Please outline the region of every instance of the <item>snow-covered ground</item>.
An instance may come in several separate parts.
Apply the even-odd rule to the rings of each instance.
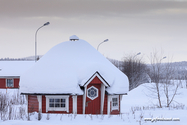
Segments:
[[[42,118],[40,122],[37,119],[38,115],[37,113],[33,113],[30,117],[30,121],[28,121],[26,117],[22,120],[10,120],[4,121],[0,120],[0,125],[26,125],[24,124],[31,125],[51,125],[51,124],[55,125],[59,125],[63,124],[68,125],[93,125],[97,124],[106,125],[125,125],[123,124],[130,125],[153,125],[162,125],[160,124],[169,125],[186,125],[187,121],[187,90],[185,81],[183,81],[183,85],[179,87],[178,91],[179,95],[176,95],[176,96],[173,103],[170,108],[166,108],[165,105],[164,100],[164,96],[162,96],[163,108],[156,108],[157,100],[153,99],[147,96],[151,94],[151,92],[147,90],[147,86],[151,86],[151,83],[148,83],[141,85],[138,87],[129,92],[127,96],[123,96],[121,108],[122,108],[122,114],[120,115],[84,115],[62,114],[42,114]],[[166,119],[170,121],[158,121],[159,119],[161,120]],[[145,121],[145,119],[149,120],[153,120],[151,121]],[[13,91],[11,90],[6,91],[12,93],[9,91]],[[176,120],[178,121],[174,121],[174,119]]]

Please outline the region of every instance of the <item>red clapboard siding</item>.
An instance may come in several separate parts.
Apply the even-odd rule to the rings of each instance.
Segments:
[[[91,84],[101,84],[102,83],[100,79],[96,76],[90,83]]]
[[[46,113],[46,98],[44,94],[42,97],[42,113]]]
[[[6,78],[1,78],[0,81],[0,87],[1,89],[12,88],[19,88],[19,78],[15,78],[14,81],[14,87],[6,87]]]
[[[120,114],[120,95],[119,97],[119,110],[113,110],[112,109],[111,114],[115,115]],[[111,103],[110,102],[110,104],[111,104]]]
[[[69,113],[73,113],[73,100],[72,96],[69,96]]]
[[[104,105],[103,114],[107,114],[107,106],[108,102],[107,104],[108,98],[108,97],[105,93]]]
[[[87,107],[85,109],[85,114],[100,114],[101,110],[100,112],[101,106],[101,93],[100,89],[101,87],[101,83],[97,83],[99,82],[95,83],[90,83],[87,87],[87,89],[91,87],[92,86],[93,86],[98,89],[98,97],[93,100],[89,99],[91,98],[86,97],[86,102],[89,102]]]
[[[82,114],[83,112],[83,96],[81,95],[79,96],[77,96],[77,114]]]
[[[39,104],[37,98],[37,96],[35,95],[28,95],[28,111],[29,113],[37,111],[35,112],[38,112]]]
[[[12,88],[19,88],[19,78],[15,78],[14,81],[14,87]]]
[[[5,90],[6,86],[6,79],[0,79],[0,88],[4,88]]]

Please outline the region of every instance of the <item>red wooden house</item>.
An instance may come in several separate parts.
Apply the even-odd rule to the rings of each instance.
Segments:
[[[0,61],[0,89],[18,89],[19,87],[19,85],[20,75],[34,64],[34,61]]]
[[[80,40],[74,36],[77,40],[71,40],[71,36],[69,41],[58,44],[49,51],[29,70],[21,76],[20,84],[20,88],[21,94],[26,95],[28,102],[28,112],[32,112],[53,113],[62,113],[85,114],[120,114],[120,103],[123,95],[127,94],[129,85],[127,77],[104,57],[94,48],[84,40]]]

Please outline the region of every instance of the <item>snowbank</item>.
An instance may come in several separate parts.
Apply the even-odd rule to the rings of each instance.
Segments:
[[[122,101],[122,106],[127,108],[122,108],[122,113],[128,112],[131,107],[156,107],[157,104],[158,106],[158,99],[156,98],[152,98],[153,92],[151,92],[148,88],[153,86],[156,83],[145,83],[128,92],[128,95],[124,95]],[[171,106],[174,105],[182,105],[187,106],[187,99],[186,101],[187,94],[186,81],[183,80],[182,82],[181,80],[181,84],[178,89],[177,93],[178,93],[174,98],[174,100]],[[163,107],[166,106],[166,98],[162,89],[160,87],[161,99],[161,100]],[[176,80],[175,83],[179,83],[180,82]],[[171,94],[170,96],[172,96]]]
[[[187,115],[186,111],[187,111],[186,105],[183,109],[162,108],[148,109],[143,110],[142,108],[140,109],[136,109],[135,111],[136,106],[138,107],[147,106],[151,107],[153,105],[150,100],[148,96],[145,95],[149,92],[146,87],[151,85],[153,83],[146,83],[141,85],[129,92],[127,96],[123,96],[121,108],[122,108],[122,114],[118,115],[84,115],[62,114],[42,114],[42,118],[41,121],[37,121],[38,115],[37,113],[36,113],[30,116],[30,120],[29,122],[25,116],[23,120],[10,120],[4,121],[0,120],[0,124],[3,125],[26,125],[24,124],[31,125],[49,125],[53,124],[58,125],[64,124],[69,125],[94,125],[98,124],[105,125],[115,125],[113,124],[122,125],[143,125],[153,125],[151,124],[158,125],[162,124],[167,125],[174,125],[178,124],[182,125],[186,125],[187,121],[186,117]],[[178,103],[181,103],[187,105],[186,96],[187,98],[187,93],[186,88],[185,89],[186,84],[184,80],[179,89],[180,95],[177,95],[175,99]],[[153,119],[160,118],[165,118],[172,119],[177,118],[181,121],[155,121],[153,122],[149,121],[145,121],[144,118],[149,118]],[[134,107],[134,112],[132,111],[131,107]],[[12,89],[9,93],[13,93]]]

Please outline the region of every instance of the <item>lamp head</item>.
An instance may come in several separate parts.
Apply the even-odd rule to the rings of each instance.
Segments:
[[[42,26],[50,25],[49,24],[51,23],[47,22]]]
[[[142,53],[140,52],[138,53],[136,54],[139,55]]]
[[[107,42],[109,40],[107,39],[102,42]]]

